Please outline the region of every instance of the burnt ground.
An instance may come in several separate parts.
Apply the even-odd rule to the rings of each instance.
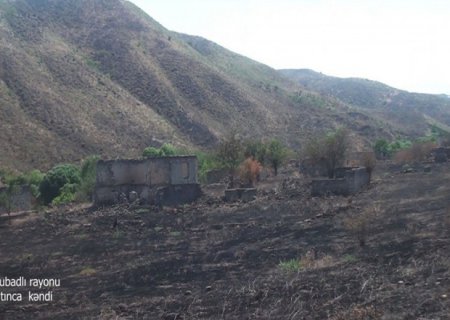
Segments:
[[[254,202],[227,204],[209,194],[203,197],[198,203],[177,208],[162,208],[123,206],[95,210],[86,206],[62,208],[9,218],[0,217],[0,277],[61,278],[61,286],[53,289],[53,302],[0,302],[0,319],[450,319],[450,164],[432,164],[430,172],[401,173],[396,169],[379,167],[369,188],[352,197],[310,198],[309,181],[303,178],[280,179],[267,186]],[[17,291],[26,293],[30,288],[24,288]],[[294,258],[299,262],[286,263]],[[12,291],[2,287],[3,293]]]

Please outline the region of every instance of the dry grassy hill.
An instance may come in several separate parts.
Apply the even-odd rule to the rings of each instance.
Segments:
[[[364,79],[354,78],[342,78],[327,76],[321,73],[306,69],[287,69],[279,71],[284,75],[301,85],[311,90],[316,91],[324,95],[338,99],[359,109],[369,111],[371,115],[379,118],[389,126],[394,126],[409,135],[415,137],[420,136],[429,129],[431,125],[437,126],[445,131],[450,132],[450,97],[445,95],[438,95],[413,93],[393,88],[379,82]]]
[[[122,0],[0,0],[0,162],[0,166],[18,170],[37,168],[45,169],[58,162],[75,161],[90,154],[99,154],[105,157],[136,157],[144,147],[165,142],[202,148],[212,147],[226,132],[235,129],[247,137],[258,136],[276,137],[296,148],[314,131],[331,129],[344,125],[350,127],[361,144],[377,137],[395,135],[397,130],[391,125],[384,126],[375,118],[363,111],[354,109],[339,101],[307,90],[268,67],[233,53],[205,39],[170,32],[132,4]]]

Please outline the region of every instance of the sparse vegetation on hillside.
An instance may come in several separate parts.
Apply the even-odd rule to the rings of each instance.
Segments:
[[[378,114],[372,118],[382,120],[383,126],[393,126],[403,132],[406,136],[413,137],[424,135],[429,129],[430,124],[440,128],[450,128],[450,97],[443,95],[434,95],[428,94],[412,93],[396,89],[375,81],[365,79],[351,78],[341,78],[329,76],[311,70],[303,69],[298,70],[280,70],[284,75],[302,85],[308,89],[336,99],[344,103],[351,105],[352,109],[358,110],[362,112],[369,110],[373,110]],[[319,99],[323,96],[319,95]]]

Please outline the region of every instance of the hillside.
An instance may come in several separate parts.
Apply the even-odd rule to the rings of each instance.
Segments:
[[[320,93],[327,96],[336,98],[343,102],[362,109],[367,110],[373,115],[377,115],[387,123],[398,128],[403,131],[412,136],[420,136],[431,125],[435,125],[447,131],[450,131],[450,97],[443,95],[438,95],[413,93],[393,88],[379,82],[357,78],[341,78],[328,76],[308,69],[286,69],[279,72],[301,85],[309,89]]]
[[[166,29],[131,3],[121,0],[0,0],[0,159],[0,166],[16,170],[35,168],[46,169],[59,162],[76,161],[90,154],[99,154],[105,158],[118,157],[138,157],[144,147],[165,142],[197,148],[211,148],[225,134],[232,130],[239,132],[245,137],[277,137],[295,149],[299,148],[304,140],[315,132],[346,126],[352,129],[358,148],[380,136],[388,137],[407,133],[404,128],[391,125],[383,125],[377,117],[332,98],[308,90],[288,79],[273,69],[227,50],[205,39],[171,32]]]

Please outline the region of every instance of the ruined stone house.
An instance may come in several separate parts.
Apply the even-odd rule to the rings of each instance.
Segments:
[[[370,177],[365,167],[358,167],[354,168],[350,167],[345,167],[336,169],[335,173],[336,179],[329,179],[325,178],[319,179],[312,179],[312,185],[311,192],[312,196],[339,195],[348,196],[357,193],[370,183]]]
[[[175,156],[171,157],[162,157],[139,160],[117,160],[99,161],[97,164],[97,171],[96,184],[94,192],[94,206],[108,205],[123,202],[131,202],[138,201],[142,204],[167,205],[176,205],[191,202],[197,199],[201,194],[201,190],[197,178],[198,165],[196,156]]]
[[[3,184],[0,188],[0,195],[6,194],[9,199],[10,203],[9,204],[9,208],[5,207],[4,205],[0,204],[0,214],[7,213],[8,211],[13,212],[20,212],[33,210],[36,203],[36,199],[33,195],[30,187],[26,185],[17,186],[12,192],[8,192],[8,187]]]

